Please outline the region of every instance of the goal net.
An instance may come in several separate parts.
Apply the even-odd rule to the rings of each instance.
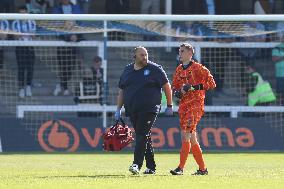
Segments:
[[[84,117],[100,119],[105,127],[113,124],[113,114],[116,108],[117,83],[124,66],[133,62],[133,48],[140,45],[147,47],[149,54],[149,59],[162,65],[171,81],[175,68],[179,64],[177,51],[180,43],[185,42],[192,43],[196,51],[194,58],[209,68],[217,83],[217,88],[213,91],[207,92],[205,117],[200,124],[204,127],[208,126],[217,128],[222,126],[222,118],[262,118],[267,125],[284,136],[283,92],[281,93],[281,75],[283,83],[283,63],[276,59],[284,56],[284,46],[281,45],[284,40],[284,17],[254,16],[235,18],[228,16],[160,16],[152,17],[148,15],[121,15],[117,17],[109,15],[68,15],[25,15],[14,14],[0,16],[0,104],[0,115],[20,117],[22,122],[28,130],[36,136],[40,125],[49,120],[54,120],[69,117],[73,118]],[[249,74],[252,70],[259,73],[265,82],[270,84],[275,99],[266,103],[250,104],[248,97],[251,90],[256,84]],[[226,136],[221,138],[226,141]]]

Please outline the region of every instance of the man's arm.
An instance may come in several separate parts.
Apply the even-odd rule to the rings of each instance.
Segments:
[[[119,89],[117,99],[117,109],[115,113],[115,120],[116,120],[118,121],[121,117],[121,109],[123,105],[123,90],[121,89]]]
[[[216,86],[215,80],[214,79],[210,72],[207,68],[203,67],[202,75],[204,76],[203,90],[207,90],[214,89]]]
[[[163,89],[165,93],[167,101],[167,105],[173,105],[172,98],[172,91],[171,86],[169,82],[167,82],[167,83],[163,85]]]
[[[119,89],[117,99],[117,109],[121,109],[123,105],[123,90],[121,89]]]
[[[200,72],[199,74],[203,76],[202,82],[196,85],[192,85],[188,84],[183,85],[182,90],[181,88],[181,93],[184,94],[189,91],[203,90],[207,90],[214,89],[216,86],[215,80],[214,79],[210,72],[206,67],[202,66],[201,68],[200,66]]]
[[[163,89],[165,93],[167,101],[167,106],[165,110],[165,115],[168,116],[173,116],[173,108],[172,95],[172,91],[171,86],[169,82],[167,82],[167,83],[163,85]]]

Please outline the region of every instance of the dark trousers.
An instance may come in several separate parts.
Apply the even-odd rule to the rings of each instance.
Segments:
[[[22,88],[25,86],[25,73],[26,75],[26,85],[31,85],[33,77],[34,64],[35,58],[34,48],[32,47],[16,47],[16,56],[18,68],[18,79],[19,87]]]
[[[134,159],[133,164],[137,164],[140,170],[141,166],[142,168],[144,158],[145,156],[146,163],[146,167],[152,170],[156,170],[156,166],[154,158],[154,152],[151,139],[151,129],[156,119],[157,115],[156,113],[148,112],[144,113],[139,113],[133,114],[130,116],[130,120],[132,124],[135,131],[136,138],[136,142],[134,154]]]
[[[0,69],[3,69],[4,59],[4,54],[3,49],[0,49]]]
[[[57,57],[59,68],[59,73],[60,83],[61,87],[65,90],[67,90],[68,86],[68,81],[71,79],[73,70],[75,70],[76,61],[77,56],[77,52],[76,48],[72,47],[58,47],[57,50]]]

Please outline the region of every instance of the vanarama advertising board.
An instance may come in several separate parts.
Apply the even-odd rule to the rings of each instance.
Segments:
[[[93,151],[102,151],[102,134],[105,130],[102,126],[102,119],[96,118],[60,118],[56,120],[45,120],[31,131],[23,125],[19,119],[3,118],[0,121],[7,124],[1,124],[0,129],[0,135],[3,152],[8,151],[35,151],[58,152]],[[207,123],[211,123],[205,118],[201,120],[197,129],[200,143],[203,149],[209,150],[226,151],[226,150],[233,151],[268,150],[275,150],[284,151],[284,138],[266,123],[263,119],[257,118],[217,118],[215,126]],[[177,117],[158,117],[156,125],[152,130],[152,137],[154,149],[163,151],[172,150],[178,150],[181,144],[180,139],[179,121]],[[133,143],[123,150],[131,150],[135,144],[135,140]]]

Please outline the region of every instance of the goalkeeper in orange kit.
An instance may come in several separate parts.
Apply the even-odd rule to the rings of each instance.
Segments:
[[[197,140],[196,127],[204,113],[204,107],[205,91],[216,87],[215,81],[207,68],[201,64],[193,60],[192,57],[194,53],[193,47],[188,43],[181,44],[179,49],[179,53],[181,64],[177,67],[173,77],[173,93],[176,97],[180,99],[179,107],[178,111],[180,120],[181,136],[182,144],[180,152],[180,162],[177,168],[169,172],[173,175],[182,175],[185,164],[189,153],[191,148],[191,150],[194,158],[199,167],[199,169],[193,175],[207,175],[208,171],[205,164],[200,146]]]

